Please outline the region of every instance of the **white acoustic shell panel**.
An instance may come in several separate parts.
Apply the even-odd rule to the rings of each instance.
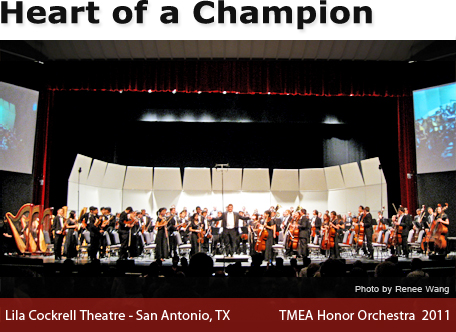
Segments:
[[[366,186],[378,184],[383,183],[385,185],[386,181],[384,177],[383,170],[379,169],[380,162],[379,158],[372,158],[370,159],[362,160],[361,163],[362,170],[364,178],[364,181]]]
[[[341,189],[345,188],[345,186],[340,168],[340,166],[331,166],[333,167],[328,167],[324,168],[327,187],[328,190],[337,189]]]
[[[99,209],[101,206],[106,207],[110,207],[113,213],[119,212],[123,211],[122,206],[122,196],[123,198],[122,190],[118,189],[104,188],[98,188],[99,200],[99,205],[100,203]]]
[[[297,169],[274,169],[273,174],[271,186],[271,191],[292,191],[299,192],[299,173]]]
[[[209,168],[193,168],[188,167],[184,169],[183,191],[201,191],[210,192],[212,188],[211,181],[211,176]]]
[[[223,187],[224,191],[242,191],[242,168],[226,168],[222,170],[221,168],[212,168],[212,191],[222,191],[222,173],[223,175]]]
[[[105,188],[117,189],[121,190],[123,188],[124,180],[125,176],[126,166],[114,164],[108,164],[106,170],[103,180],[102,187]]]
[[[300,205],[308,211],[311,212],[311,210],[317,209],[319,212],[324,211],[329,208],[328,207],[328,191],[314,191],[310,192],[301,192],[300,199]]]
[[[153,209],[153,195],[152,191],[148,190],[136,190],[124,189],[123,192],[122,206],[121,211],[125,210],[126,207],[131,207],[135,210],[147,209],[145,210],[150,213]]]
[[[182,191],[182,185],[180,168],[160,168],[156,167],[154,170],[153,187],[154,191]]]
[[[355,163],[352,163],[341,165],[341,169],[343,176],[344,183],[346,188],[351,188],[360,187],[364,186],[364,183],[362,175],[359,168],[358,163],[354,162]]]
[[[86,184],[88,176],[92,162],[92,158],[87,157],[83,155],[78,154],[76,157],[72,170],[70,174],[69,181],[74,183],[78,183],[78,177],[79,179],[79,183],[82,184]],[[79,175],[79,168],[81,168],[81,172]]]
[[[148,191],[152,190],[153,180],[153,168],[149,167],[142,167],[128,166],[126,170],[125,179],[123,189],[134,190],[143,190]]]
[[[323,168],[318,169],[299,169],[300,174],[299,178],[300,186],[300,191],[323,191],[327,190],[325,172]]]
[[[252,192],[265,192],[265,191],[269,192],[270,190],[269,169],[244,169],[243,176],[242,190]]]
[[[107,163],[99,160],[94,159],[88,176],[86,184],[89,185],[97,187],[101,187],[107,166]]]

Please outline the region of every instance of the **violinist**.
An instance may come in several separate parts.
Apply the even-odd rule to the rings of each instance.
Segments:
[[[126,260],[128,256],[128,252],[132,253],[129,245],[129,241],[130,231],[133,226],[133,224],[128,223],[130,215],[133,211],[132,207],[128,207],[119,215],[118,230],[120,239],[119,260]]]
[[[211,250],[212,252],[212,256],[221,254],[222,240],[221,233],[222,235],[221,222],[222,221],[216,221],[212,220],[211,223],[212,242],[212,246]],[[219,211],[217,216],[220,217],[222,216],[222,212],[220,211]]]
[[[409,258],[408,237],[409,232],[412,227],[412,223],[411,216],[407,214],[405,214],[405,209],[404,207],[400,207],[398,211],[399,218],[396,222],[397,227],[398,226],[402,226],[402,251],[405,257]]]
[[[168,230],[167,226],[169,219],[165,217],[167,212],[167,208],[161,207],[157,212],[157,221],[154,228],[156,233],[155,241],[156,247],[155,258],[163,261],[168,255],[168,241],[169,239],[168,234]]]
[[[250,253],[249,251],[250,255],[251,256],[255,255],[255,245],[257,240],[257,236],[259,228],[260,223],[259,220],[259,215],[255,212],[251,217],[251,218],[248,222],[249,241]]]
[[[187,243],[189,239],[188,238],[188,224],[189,224],[186,218],[187,216],[187,212],[188,211],[184,210],[180,212],[179,217],[177,221],[177,228],[181,237],[181,239],[183,243]]]
[[[243,220],[242,223],[239,228],[239,233],[241,234],[239,238],[239,242],[237,248],[238,255],[239,254],[247,254],[248,231],[247,226],[248,220]],[[243,217],[245,216],[244,211],[239,211],[239,215]]]
[[[90,246],[88,252],[89,258],[94,261],[97,257],[97,254],[100,250],[101,246],[100,245],[103,232],[100,227],[101,224],[99,220],[98,212],[98,208],[93,206],[89,208],[90,212],[87,222],[87,229],[90,233]]]
[[[209,239],[207,236],[210,232],[210,222],[207,216],[207,210],[206,208],[201,212],[200,217],[200,221],[202,225],[205,232],[205,236],[203,238],[203,242],[201,245],[202,251],[207,253],[209,250]]]
[[[359,212],[360,214],[359,218],[359,222],[364,228],[365,240],[363,243],[363,250],[364,254],[369,256],[368,257],[369,259],[373,259],[373,250],[372,241],[373,233],[372,220],[372,216],[370,212],[370,208],[366,206],[365,209],[363,206],[359,206]]]
[[[299,240],[298,249],[299,257],[304,257],[304,258],[308,256],[308,249],[307,245],[310,241],[310,236],[311,224],[309,220],[306,215],[307,213],[306,209],[301,209],[301,217],[298,223],[299,225]]]

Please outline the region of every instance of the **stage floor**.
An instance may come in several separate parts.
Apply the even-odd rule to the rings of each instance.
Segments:
[[[251,266],[252,258],[248,255],[238,255],[236,254],[232,257],[220,255],[211,256],[214,262],[214,268],[222,268],[239,261],[243,267],[247,267]],[[27,265],[31,263],[35,265],[33,261],[36,260],[36,264],[40,264],[42,260],[42,264],[64,264],[65,258],[56,261],[53,255],[49,255],[33,254],[34,255],[14,256],[3,256],[5,257],[16,258],[15,260],[16,264],[20,264],[22,258],[24,264]],[[390,255],[385,255],[382,257],[377,257],[373,259],[369,259],[364,256],[346,256],[341,258],[346,260],[345,261],[347,265],[353,265],[357,260],[367,265],[375,265],[384,261]],[[145,267],[150,265],[154,260],[154,256],[144,255],[142,257],[128,258],[129,262],[134,260],[134,264],[137,266]],[[409,258],[399,257],[398,260],[403,265],[411,262],[413,258],[418,258],[425,262],[436,262],[424,255],[415,255]],[[100,259],[101,265],[110,266],[116,266],[118,258],[116,255],[112,257]],[[75,265],[84,265],[90,262],[87,256],[72,259]],[[326,260],[328,258],[321,256],[311,256],[309,257],[313,263],[320,263]],[[456,256],[456,253],[452,253],[443,261],[453,261]],[[162,264],[165,266],[172,266],[172,259],[165,259]],[[284,260],[284,266],[290,266],[290,258],[283,258]],[[297,260],[299,266],[303,266],[303,259],[299,258]],[[266,261],[263,261],[261,266],[265,267],[268,265]],[[276,265],[274,261],[272,265]]]

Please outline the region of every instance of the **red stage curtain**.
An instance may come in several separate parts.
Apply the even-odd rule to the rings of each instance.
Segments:
[[[410,214],[414,215],[417,205],[417,186],[416,163],[415,135],[414,132],[414,119],[413,102],[412,97],[403,97],[401,98],[397,98],[398,104],[398,108],[397,112],[398,118],[398,140],[399,162],[401,194],[401,204],[409,209]]]
[[[411,96],[408,81],[408,68],[404,63],[388,62],[346,62],[314,61],[310,62],[298,61],[151,61],[147,62],[80,62],[69,65],[65,63],[50,63],[48,86],[51,90],[132,91],[140,91],[169,92],[175,90],[179,92],[223,92],[287,94],[326,96],[373,96],[386,97]]]

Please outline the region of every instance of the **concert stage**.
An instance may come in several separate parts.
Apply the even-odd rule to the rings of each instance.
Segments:
[[[4,256],[0,261],[0,266],[3,271],[15,271],[19,268],[28,268],[40,274],[52,273],[62,271],[66,263],[64,259],[55,261],[54,256],[36,255],[26,255],[24,256]],[[410,270],[410,264],[413,258],[420,258],[423,263],[423,270],[431,276],[442,277],[454,277],[455,273],[455,256],[452,252],[448,257],[442,257],[439,259],[430,258],[423,255],[409,258],[398,257],[398,262],[399,266],[405,273]],[[107,271],[111,268],[119,267],[119,263],[128,275],[139,275],[146,274],[149,266],[154,261],[153,257],[147,255],[118,262],[118,257],[102,258],[99,262],[102,271]],[[239,262],[245,271],[251,266],[252,258],[247,255],[234,255],[233,257],[220,255],[211,256],[213,261],[214,271],[224,270],[229,266]],[[376,266],[388,257],[384,255],[382,258],[370,259],[355,256],[341,259],[345,262],[347,272],[351,271],[356,261],[363,262],[363,267],[369,276],[374,276],[374,271]],[[87,256],[71,259],[74,271],[79,271],[90,262]],[[319,264],[325,261],[326,257],[319,256],[315,257],[311,257],[311,262]],[[172,266],[172,259],[167,259],[162,262],[163,269],[170,269]],[[290,258],[285,258],[283,262],[284,267],[290,267]],[[303,268],[303,259],[297,259],[298,268]],[[260,268],[266,269],[268,265],[264,260]],[[7,276],[8,272],[2,272],[0,276]],[[271,265],[277,265],[274,261]]]

